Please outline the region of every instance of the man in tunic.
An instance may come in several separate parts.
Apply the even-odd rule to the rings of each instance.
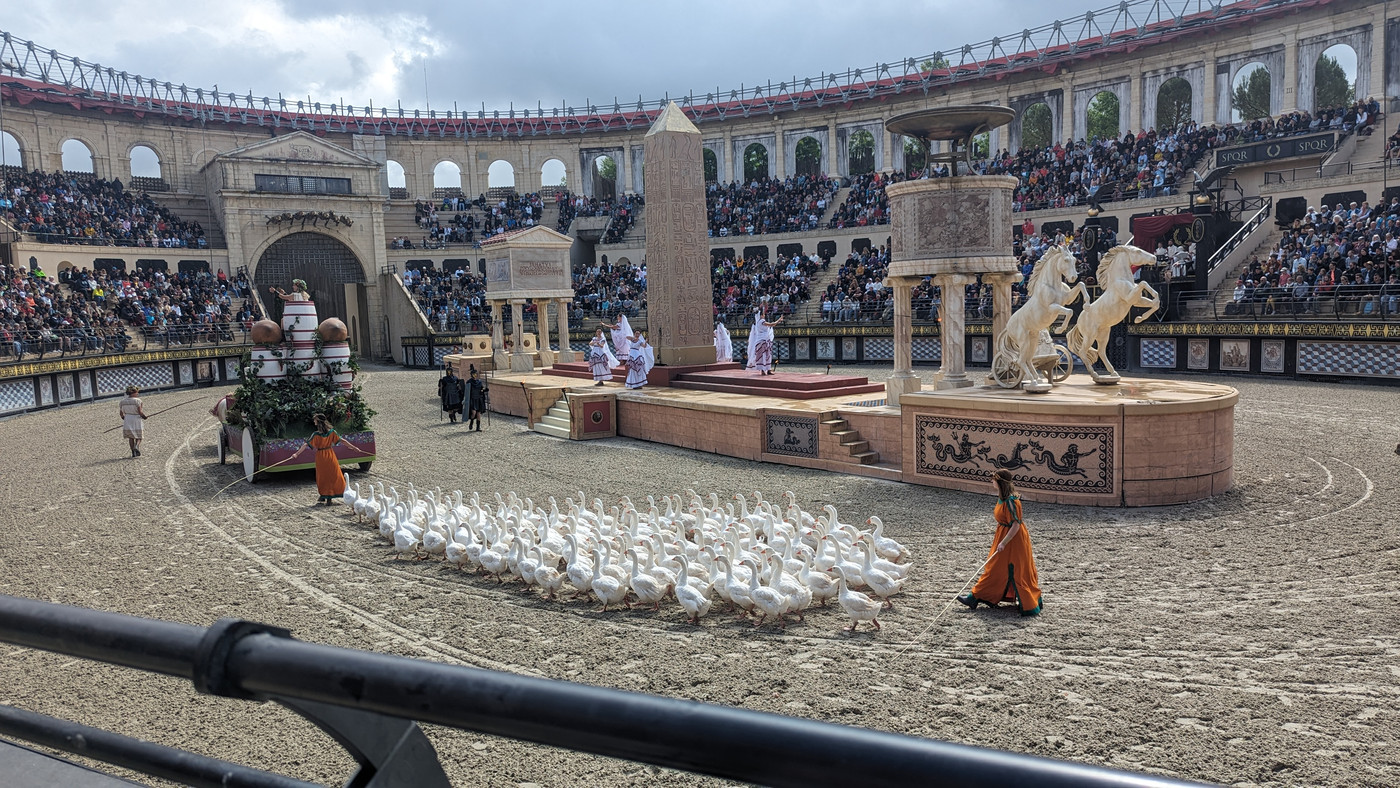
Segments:
[[[481,414],[487,410],[489,390],[484,380],[480,379],[478,370],[472,365],[469,371],[469,379],[467,383],[468,417],[468,428],[472,429],[473,422],[475,426],[474,431],[481,431]]]
[[[136,396],[140,392],[136,386],[128,386],[125,391],[126,395],[119,403],[119,415],[122,419],[123,437],[128,440],[132,459],[140,456],[139,446],[143,436],[143,423],[147,418],[143,408],[142,400]]]
[[[466,388],[464,381],[455,375],[455,371],[450,364],[445,364],[446,375],[439,380],[438,391],[441,403],[441,409],[448,413],[450,423],[456,423],[458,416],[462,411]]]

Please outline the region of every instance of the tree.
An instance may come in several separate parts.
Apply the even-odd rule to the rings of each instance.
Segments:
[[[1176,128],[1192,119],[1192,90],[1190,84],[1182,78],[1175,77],[1165,81],[1159,89],[1157,100],[1156,127],[1160,132]]]
[[[874,138],[869,131],[859,130],[851,136],[848,148],[848,169],[850,175],[866,174],[874,171]]]
[[[821,167],[821,145],[814,137],[804,137],[796,144],[795,157],[796,175],[815,175],[820,173]]]
[[[919,63],[919,68],[921,72],[926,72],[938,69],[948,69],[950,64],[946,57],[938,56],[939,57],[925,59]]]
[[[616,182],[617,166],[615,161],[611,157],[605,156],[599,158],[596,162],[597,172],[602,180],[607,181]]]
[[[916,139],[905,137],[903,145],[905,160],[905,170],[910,173],[924,170],[927,165],[926,153],[923,144]]]
[[[1044,103],[1036,103],[1027,109],[1023,114],[1021,121],[1021,147],[1028,149],[1038,149],[1047,147],[1051,144],[1053,128],[1050,106]]]
[[[1236,120],[1251,120],[1271,116],[1271,76],[1268,70],[1262,66],[1258,66],[1242,78],[1238,77],[1231,95],[1231,101]]]
[[[1094,96],[1087,109],[1087,132],[1089,137],[1101,140],[1115,139],[1119,136],[1120,124],[1120,103],[1117,95],[1111,92],[1103,91]]]
[[[972,159],[984,159],[989,157],[990,151],[990,133],[983,133],[976,136],[973,141]]]
[[[761,144],[753,143],[744,150],[744,176],[746,183],[768,176],[768,156],[767,149]]]
[[[1355,86],[1348,78],[1343,67],[1336,57],[1325,54],[1317,62],[1315,68],[1315,106],[1320,109],[1340,105],[1346,105],[1352,103],[1355,97]]]
[[[714,182],[718,180],[718,169],[716,153],[706,147],[702,152],[704,172],[704,178],[706,182]]]

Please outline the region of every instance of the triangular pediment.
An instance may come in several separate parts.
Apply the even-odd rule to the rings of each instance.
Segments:
[[[378,162],[302,130],[293,133],[250,144],[219,155],[217,159],[239,159],[356,166],[379,167]]]
[[[573,242],[572,238],[542,225],[536,225],[531,227],[499,234],[481,242],[483,247],[499,244],[540,245],[547,245],[556,244],[562,246],[571,246]]]

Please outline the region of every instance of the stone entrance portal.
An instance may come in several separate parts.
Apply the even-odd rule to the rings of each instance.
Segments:
[[[298,278],[305,280],[320,318],[338,317],[350,325],[350,313],[347,308],[344,284],[363,284],[365,280],[363,269],[357,256],[342,242],[330,236],[314,232],[296,232],[277,240],[263,252],[253,272],[254,285],[262,295],[262,301],[271,312],[270,319],[280,321],[283,301],[267,297],[267,287],[274,286],[289,290],[291,281]]]

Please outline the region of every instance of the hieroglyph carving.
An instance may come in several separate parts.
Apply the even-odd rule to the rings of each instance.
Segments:
[[[703,175],[701,135],[674,104],[660,115],[645,139],[644,174],[647,202],[646,258],[648,273],[648,318],[653,334],[650,341],[659,349],[711,347],[713,327]]]

